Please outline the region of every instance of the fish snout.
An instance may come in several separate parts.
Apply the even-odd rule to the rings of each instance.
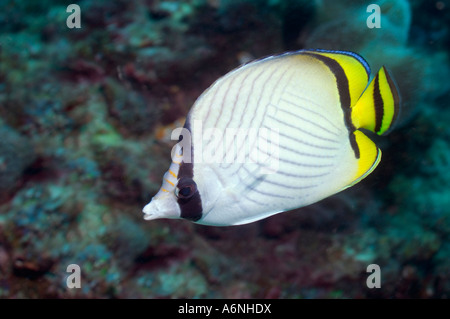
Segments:
[[[144,218],[146,220],[151,220],[163,218],[172,218],[172,219],[180,217],[180,213],[177,211],[177,207],[173,207],[172,205],[163,205],[166,203],[160,203],[160,200],[154,198],[154,199],[143,208]]]

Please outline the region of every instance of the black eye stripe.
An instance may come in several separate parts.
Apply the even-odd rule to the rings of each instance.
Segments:
[[[203,211],[202,204],[202,200],[196,186],[195,192],[188,198],[182,198],[178,197],[177,202],[180,208],[181,213],[180,217],[194,222],[199,220],[202,216]],[[194,146],[191,142],[191,160],[188,164],[182,161],[178,175],[180,179],[178,183],[178,191],[182,189],[184,185],[184,181],[188,179],[193,182],[193,174],[194,150]],[[190,126],[190,119],[188,115],[184,128],[188,129],[192,133]]]
[[[189,196],[191,194],[192,190],[192,188],[190,187],[185,187],[181,189],[180,188],[179,194],[180,194],[185,197]]]
[[[181,178],[179,182],[178,182],[176,194],[178,198],[180,198],[187,199],[191,197],[197,192],[197,188],[196,184],[192,179],[188,178]]]
[[[194,186],[196,189],[196,185],[194,181],[190,178],[182,177],[179,181],[177,186],[179,189],[183,188],[190,187]]]
[[[177,195],[178,199],[177,201],[181,211],[181,217],[188,220],[195,221],[199,220],[202,216],[202,212],[201,199],[195,183],[192,179],[188,178],[181,178],[177,187]]]

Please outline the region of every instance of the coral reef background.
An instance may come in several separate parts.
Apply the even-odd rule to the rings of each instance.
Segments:
[[[67,28],[67,1],[57,0],[27,1],[5,0],[0,2],[0,298],[446,298],[450,296],[450,111],[449,53],[450,47],[450,2],[423,0],[379,1],[335,0],[158,0],[76,1],[81,10],[81,28]],[[216,79],[230,70],[251,59],[302,48],[318,48],[356,51],[366,58],[374,71],[384,64],[391,70],[401,91],[403,101],[402,118],[395,131],[378,141],[383,153],[383,160],[375,172],[360,184],[317,204],[244,226],[219,228],[196,225],[182,220],[143,221],[141,209],[159,189],[162,176],[170,162],[171,142],[164,136],[173,123],[182,120],[197,97]],[[68,289],[66,282],[69,264],[78,264],[81,269],[82,289]],[[381,271],[381,288],[369,289],[366,284],[368,264],[379,264]],[[371,13],[366,10],[372,2],[381,7],[381,28],[368,28],[366,22]]]

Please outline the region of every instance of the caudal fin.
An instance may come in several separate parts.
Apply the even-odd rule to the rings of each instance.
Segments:
[[[400,97],[396,86],[391,76],[383,65],[374,78],[370,83],[357,102],[352,108],[351,114],[352,122],[356,129],[363,128],[371,131],[379,135],[385,134],[392,128],[398,117],[400,109]]]

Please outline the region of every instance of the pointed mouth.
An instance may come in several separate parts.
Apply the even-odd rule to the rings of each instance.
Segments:
[[[175,207],[170,208],[170,206],[165,209],[160,209],[159,205],[163,204],[157,201],[160,199],[153,199],[150,203],[145,206],[142,211],[144,213],[144,217],[142,217],[146,220],[152,220],[164,218],[179,218],[179,212],[178,214]]]
[[[146,220],[152,220],[160,218],[157,215],[149,213],[149,214],[144,212],[144,217],[142,217]]]
[[[160,218],[159,213],[158,215],[158,210],[156,206],[152,201],[144,207],[142,211],[144,214],[144,219],[147,220],[152,220]]]

